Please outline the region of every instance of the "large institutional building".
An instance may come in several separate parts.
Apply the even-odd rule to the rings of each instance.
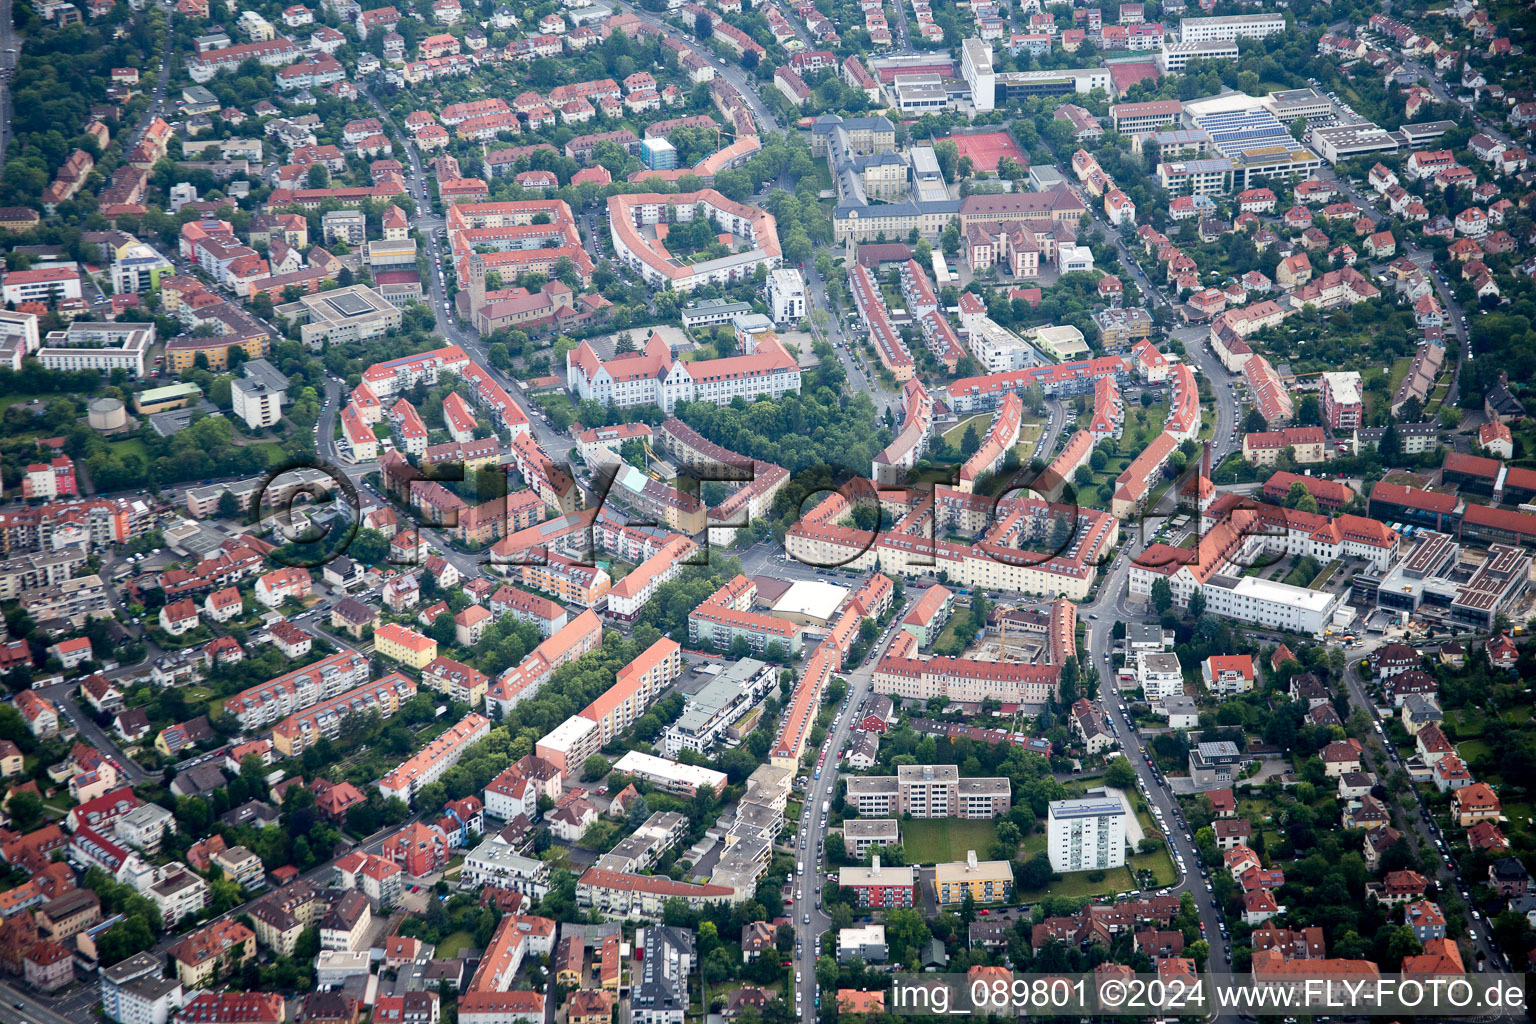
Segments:
[[[686,292],[708,284],[726,284],[752,277],[759,265],[772,269],[778,266],[782,256],[774,217],[765,211],[733,201],[710,188],[692,193],[664,194],[646,193],[611,196],[608,201],[609,225],[617,257],[639,273],[653,287]],[[725,232],[750,239],[754,248],[709,260],[690,263],[667,252],[664,242],[666,224],[688,222],[699,216],[709,217]],[[642,228],[664,228],[652,238],[642,233]]]
[[[765,337],[750,354],[688,363],[674,359],[669,345],[657,334],[653,334],[642,352],[623,354],[604,362],[586,340],[567,355],[567,388],[578,397],[624,408],[655,405],[670,416],[680,402],[707,401],[723,406],[739,396],[750,402],[763,395],[776,399],[787,393],[801,391],[801,372],[795,359],[774,336]]]

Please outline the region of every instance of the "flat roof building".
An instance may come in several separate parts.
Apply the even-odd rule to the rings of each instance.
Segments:
[[[704,786],[710,786],[717,795],[722,791],[727,781],[725,773],[700,766],[688,765],[636,751],[630,750],[613,765],[613,770],[623,774],[633,775],[674,794],[692,795]]]
[[[353,285],[303,296],[295,302],[278,307],[277,312],[301,324],[301,339],[308,348],[317,349],[326,341],[342,342],[361,341],[379,337],[402,326],[403,312],[373,289],[365,285]]]
[[[96,370],[103,373],[122,368],[135,378],[146,376],[146,359],[156,337],[155,326],[150,324],[75,321],[67,329],[48,332],[37,354],[38,361],[46,368],[53,370]]]
[[[802,625],[824,626],[831,622],[850,593],[847,588],[826,582],[810,580],[795,581],[773,604],[772,612],[775,616]]]
[[[1194,42],[1213,40],[1232,41],[1241,38],[1261,39],[1286,30],[1286,21],[1283,14],[1273,13],[1234,16],[1181,18],[1179,36],[1181,41]]]
[[[1119,799],[1104,797],[1051,801],[1048,806],[1048,854],[1053,870],[1062,873],[1116,868],[1125,865],[1125,807]]]
[[[896,818],[879,818],[869,819],[860,818],[844,820],[843,831],[845,846],[850,856],[861,860],[874,847],[887,847],[899,844],[899,826]]]
[[[968,851],[966,861],[938,863],[934,870],[934,890],[939,906],[951,906],[963,903],[967,894],[977,903],[999,902],[1007,900],[1012,895],[1013,875],[1011,863],[1005,860],[979,861],[975,851]]]

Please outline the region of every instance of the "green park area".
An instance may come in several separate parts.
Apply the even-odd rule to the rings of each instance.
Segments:
[[[910,864],[931,864],[964,860],[968,851],[975,850],[979,859],[988,859],[997,840],[995,822],[983,820],[931,819],[903,821],[900,826],[902,847]]]

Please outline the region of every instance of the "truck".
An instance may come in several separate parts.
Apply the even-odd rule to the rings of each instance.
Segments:
[[[829,814],[830,804],[828,800],[824,800],[822,806],[822,811],[823,815]]]

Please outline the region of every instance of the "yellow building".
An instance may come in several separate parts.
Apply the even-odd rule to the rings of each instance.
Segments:
[[[218,335],[210,337],[182,336],[169,341],[166,346],[166,367],[168,372],[181,373],[194,368],[197,355],[205,355],[210,370],[221,371],[229,368],[229,349],[237,347],[243,349],[248,359],[265,358],[269,353],[269,339],[264,335],[243,338],[225,335]]]
[[[422,674],[422,685],[448,696],[452,700],[468,704],[472,707],[481,707],[490,682],[489,677],[468,666],[447,657],[436,658]]]
[[[935,889],[939,905],[954,905],[962,903],[968,891],[976,903],[981,904],[1006,900],[1011,896],[1013,881],[1011,865],[1006,861],[994,861],[978,862],[975,851],[969,851],[967,861],[936,864],[935,870]]]
[[[322,916],[329,908],[328,902],[308,883],[298,882],[250,904],[246,911],[253,924],[257,941],[280,956],[293,956],[298,939],[305,929],[317,926]]]
[[[437,642],[431,638],[408,628],[392,623],[386,623],[376,628],[374,636],[377,654],[418,670],[423,669],[437,657]]]
[[[256,941],[254,933],[242,924],[231,920],[223,920],[212,924],[190,935],[171,949],[178,977],[185,990],[206,988],[215,978],[229,976],[256,956]]]
[[[1293,427],[1271,432],[1251,432],[1244,435],[1243,457],[1255,466],[1267,468],[1277,465],[1281,454],[1288,449],[1292,450],[1297,464],[1306,465],[1322,462],[1326,457],[1326,439],[1322,427]]]
[[[183,408],[195,403],[202,397],[201,387],[192,383],[179,383],[143,391],[133,397],[134,411],[142,416]]]
[[[29,231],[38,226],[41,218],[37,212],[29,208],[21,207],[6,207],[0,209],[0,231],[12,233],[20,233]]]

